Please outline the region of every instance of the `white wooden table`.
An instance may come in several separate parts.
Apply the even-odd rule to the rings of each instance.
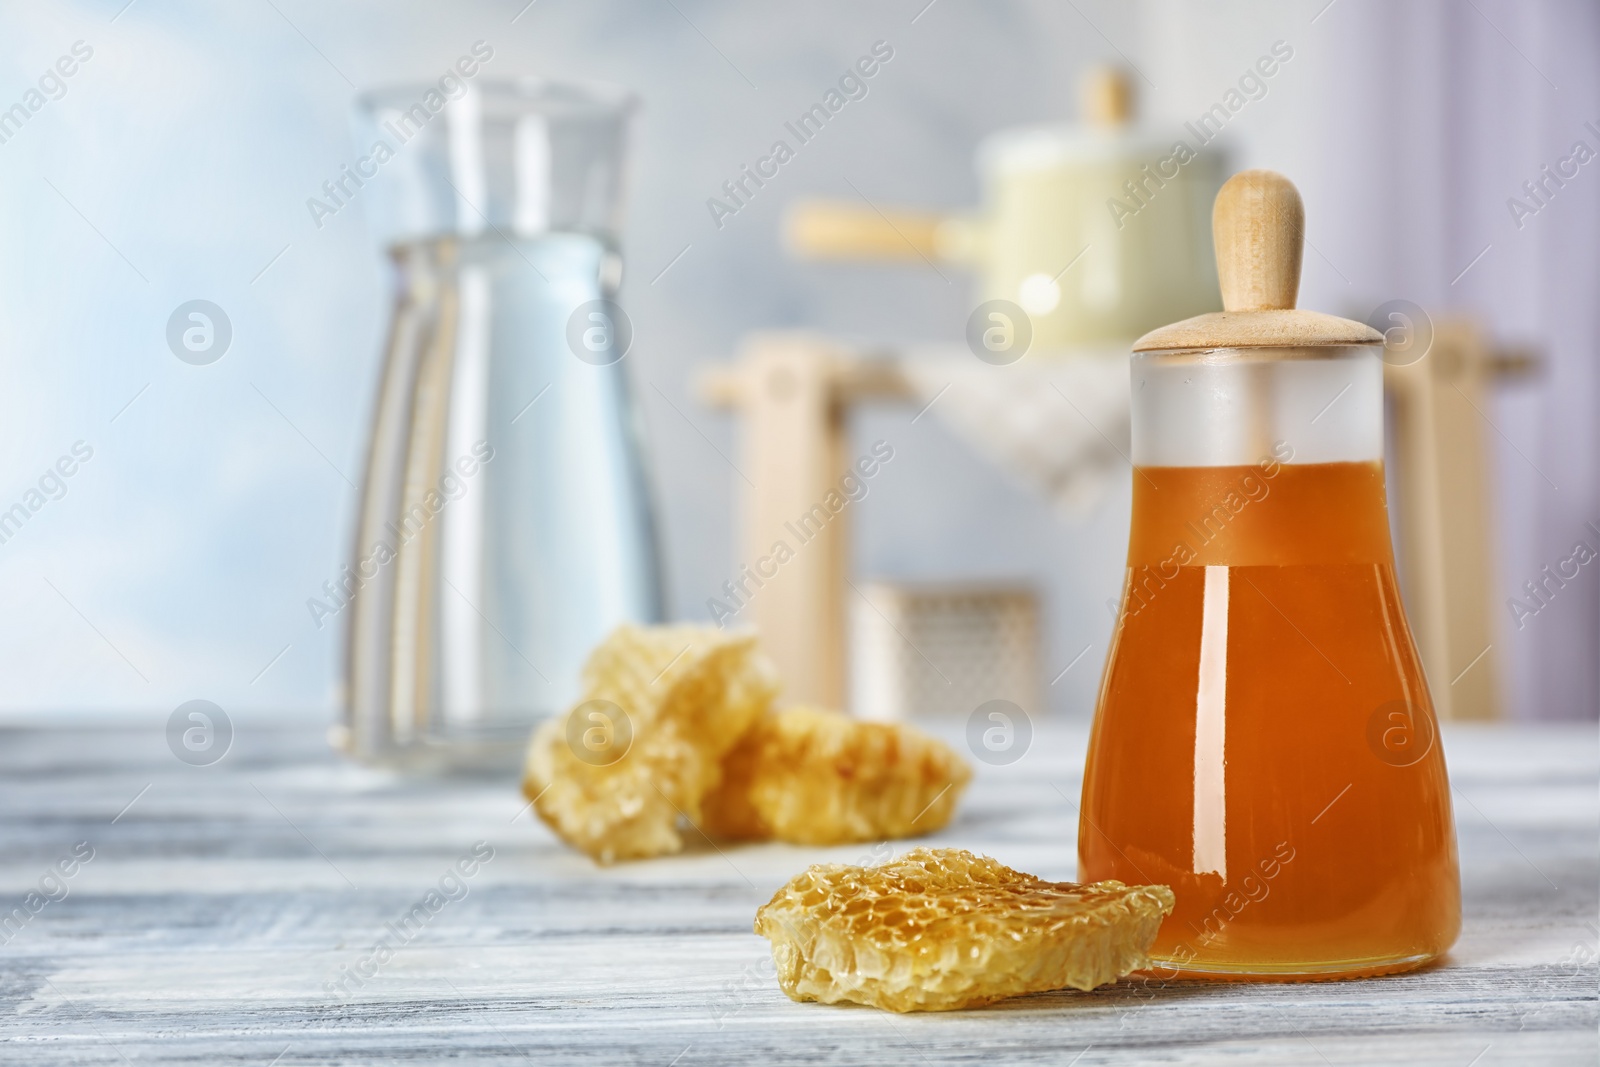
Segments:
[[[789,1002],[775,986],[765,943],[751,932],[752,912],[806,863],[869,858],[870,846],[825,850],[772,846],[696,850],[678,857],[601,870],[562,846],[524,811],[511,778],[406,780],[341,763],[325,746],[317,725],[240,726],[229,755],[214,767],[188,767],[172,756],[158,725],[141,729],[10,729],[0,732],[0,915],[21,904],[50,866],[87,840],[94,858],[48,888],[54,897],[0,945],[0,1062],[34,1064],[634,1063],[684,1067],[707,1063],[1288,1063],[1448,1065],[1596,1063],[1600,1000],[1596,961],[1600,862],[1596,728],[1452,729],[1444,736],[1454,778],[1465,891],[1465,931],[1445,965],[1421,973],[1369,981],[1299,985],[1171,985],[1150,994],[1133,985],[1035,996],[972,1012],[911,1016]],[[1077,801],[1085,736],[1083,726],[1042,722],[1028,755],[1009,767],[982,767],[953,825],[937,838],[1053,879],[1073,876]],[[424,895],[480,840],[494,857],[448,889],[431,912]],[[424,916],[389,937],[399,948],[380,964],[371,946],[422,899]],[[342,996],[327,991],[344,966],[367,970]]]

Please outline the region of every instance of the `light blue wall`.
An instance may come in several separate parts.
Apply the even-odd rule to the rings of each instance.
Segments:
[[[683,0],[623,3],[439,3],[148,0],[8,5],[0,16],[0,108],[15,102],[80,39],[95,53],[0,151],[0,509],[9,506],[79,439],[95,454],[0,550],[0,709],[162,712],[198,696],[241,710],[332,708],[337,667],[337,631],[313,627],[305,605],[345,554],[385,311],[385,275],[359,210],[344,210],[318,230],[304,204],[352,153],[348,115],[355,87],[434,77],[480,38],[496,49],[486,74],[610,80],[641,94],[626,241],[637,378],[663,512],[671,601],[677,615],[705,618],[704,602],[734,567],[734,475],[701,435],[732,455],[733,427],[694,398],[694,369],[728,357],[747,330],[795,326],[871,340],[955,341],[971,306],[963,277],[919,267],[803,265],[786,260],[777,240],[781,208],[800,195],[826,195],[954,209],[976,203],[972,148],[1000,126],[1070,116],[1081,67],[1124,54],[1157,75],[1146,93],[1172,116],[1202,109],[1257,36],[1280,34],[1272,19],[1311,19],[1321,2],[1291,8],[1228,5],[1213,20],[1157,6],[954,0],[790,5]],[[1050,692],[1055,708],[1080,714],[1090,706],[1110,621],[1103,604],[1120,586],[1127,489],[1081,524],[1066,524],[926,418],[911,426],[909,409],[866,412],[856,432],[904,445],[858,516],[858,570],[867,577],[1033,577],[1047,590],[1047,679],[1090,642],[1096,649]],[[878,39],[896,50],[864,100],[853,103],[748,206],[718,230],[704,202]],[[1306,56],[1305,85],[1288,86],[1239,123],[1245,162],[1273,162],[1272,138],[1296,136],[1285,102],[1305,98],[1308,115],[1339,109],[1339,84],[1363,61],[1338,23],[1348,4],[1318,18],[1349,62]],[[200,368],[175,360],[163,338],[173,308],[197,297],[226,308],[235,336],[222,361]],[[1359,242],[1365,201],[1348,198],[1345,217],[1312,217],[1338,255]],[[1341,167],[1301,135],[1295,159]],[[1338,296],[1308,254],[1308,292]],[[688,244],[690,250],[654,285],[650,281]]]
[[[630,272],[624,293],[638,329],[634,360],[663,510],[672,605],[693,618],[733,565],[733,473],[654,388],[659,387],[725,453],[735,448],[729,421],[694,401],[693,369],[728,356],[748,329],[801,326],[872,339],[955,338],[968,310],[966,289],[925,269],[798,266],[781,255],[776,230],[782,205],[801,194],[851,195],[847,179],[876,200],[958,208],[976,200],[971,148],[994,127],[1070,113],[1077,65],[1106,46],[1076,15],[1041,5],[936,5],[911,24],[922,4],[733,5],[537,3],[512,23],[520,4],[216,4],[120,1],[8,7],[0,40],[0,99],[10,103],[79,39],[95,54],[0,152],[0,472],[0,499],[10,503],[80,438],[95,455],[0,551],[2,705],[8,709],[164,710],[198,696],[238,709],[332,706],[338,649],[335,628],[315,629],[304,603],[337,568],[348,536],[384,312],[385,278],[359,211],[343,211],[318,230],[304,203],[352,155],[347,114],[355,86],[434,76],[479,38],[497,50],[485,73],[611,80],[641,93],[626,243]],[[860,570],[869,576],[1026,575],[1049,581],[1055,594],[1050,653],[1104,637],[1105,611],[1083,607],[1115,591],[1120,521],[1113,506],[1087,534],[1066,528],[926,418],[908,429],[909,409],[864,415],[859,433],[904,442],[896,465],[858,516]],[[896,54],[852,106],[719,232],[703,202],[879,39]],[[230,351],[210,367],[181,364],[163,343],[168,314],[194,297],[222,305],[234,326]],[[1096,673],[1079,666],[1057,691],[1081,709]],[[686,244],[692,248],[656,285],[647,284]]]

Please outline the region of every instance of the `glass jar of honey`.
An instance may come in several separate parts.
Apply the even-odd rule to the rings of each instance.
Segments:
[[[1448,782],[1433,708],[1395,580],[1383,471],[1382,336],[1363,324],[1297,309],[1304,211],[1294,185],[1271,171],[1247,171],[1232,178],[1218,195],[1212,222],[1225,309],[1155,330],[1135,343],[1132,369],[1133,511],[1124,594],[1096,708],[1080,811],[1079,878],[1170,884],[1178,900],[1151,953],[1166,974],[1262,980],[1349,977],[1412,969],[1444,953],[1460,930],[1459,880]]]

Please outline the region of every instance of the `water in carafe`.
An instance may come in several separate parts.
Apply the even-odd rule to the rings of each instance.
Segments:
[[[530,83],[474,86],[402,147],[366,194],[394,267],[394,303],[362,492],[351,571],[361,582],[347,619],[345,748],[362,758],[384,762],[454,764],[514,756],[532,722],[572,702],[586,651],[621,621],[656,621],[661,609],[655,538],[626,361],[632,330],[613,298],[622,271],[615,240],[627,98],[586,89]],[[401,89],[370,95],[363,103],[367,136],[392,134],[411,94]]]

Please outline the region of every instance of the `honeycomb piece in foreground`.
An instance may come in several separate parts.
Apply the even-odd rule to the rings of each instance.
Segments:
[[[821,845],[905,837],[935,831],[948,823],[972,771],[963,759],[944,743],[906,725],[860,721],[838,712],[795,707],[762,716],[724,760],[724,781],[706,797],[700,826],[714,836],[737,839],[775,838],[795,843]]]
[[[1173,910],[1175,896],[1167,886],[1127,886],[1111,880],[1088,885],[1048,882],[962,850],[918,848],[879,867],[816,865],[791,880],[756,914],[755,931],[771,940],[779,985],[793,1000],[860,1003],[898,1012],[966,1009],[1016,995],[1066,988],[1090,990],[1149,964],[1147,953],[1165,916]]]
[[[772,702],[778,688],[776,670],[757,646],[755,635],[694,626],[646,627],[623,625],[592,652],[583,670],[583,698],[565,715],[548,720],[535,731],[527,757],[523,788],[538,814],[560,837],[602,863],[680,851],[679,818],[699,819],[703,796],[720,780],[722,758]]]

